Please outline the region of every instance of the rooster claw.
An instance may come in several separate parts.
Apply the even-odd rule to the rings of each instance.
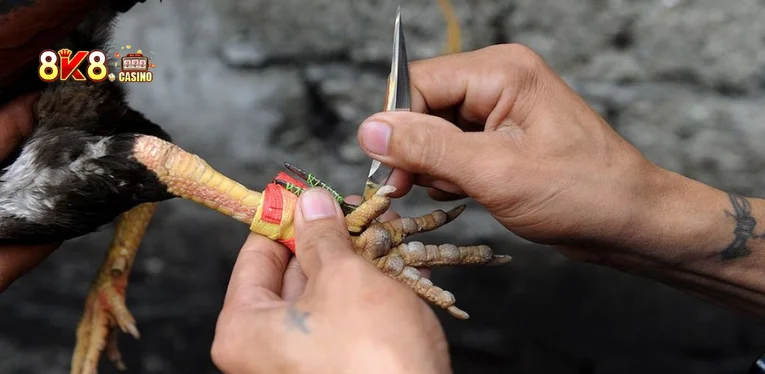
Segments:
[[[100,277],[91,289],[86,302],[86,309],[77,329],[77,340],[75,350],[72,358],[70,374],[96,374],[101,352],[105,349],[108,357],[119,369],[124,370],[125,366],[117,345],[117,326],[123,332],[131,335],[138,340],[140,335],[133,317],[126,307],[124,294],[118,290],[111,280]]]

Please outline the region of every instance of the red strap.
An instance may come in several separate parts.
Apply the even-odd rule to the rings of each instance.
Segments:
[[[283,240],[279,240],[277,241],[284,245],[291,250],[292,253],[295,253],[295,239],[293,238],[289,238],[291,239]]]
[[[294,232],[294,213],[295,203],[297,199],[296,195],[280,185],[274,182],[267,184],[262,196],[261,204],[250,228],[252,231],[268,237],[277,241],[285,245],[294,253],[295,249]],[[307,187],[303,181],[294,178],[283,172],[279,172],[275,178],[282,181],[287,182],[304,189]],[[284,211],[288,209],[291,211]]]
[[[283,187],[275,183],[269,183],[266,187],[265,191],[263,212],[261,218],[265,222],[276,224],[281,223],[283,207],[282,193]],[[275,179],[279,179],[293,184],[302,188],[306,188],[306,185],[302,181],[298,180],[283,172],[279,172]]]
[[[282,198],[280,188],[281,186],[271,183],[266,186],[264,193],[263,210],[261,218],[264,221],[269,223],[278,224],[281,222],[283,206]]]

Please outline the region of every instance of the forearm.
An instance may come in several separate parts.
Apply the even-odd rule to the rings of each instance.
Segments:
[[[745,197],[727,193],[668,171],[661,170],[653,178],[652,197],[643,209],[638,208],[631,224],[627,230],[622,248],[606,258],[611,266],[633,273],[652,278],[739,312],[765,319],[765,221],[765,200]]]

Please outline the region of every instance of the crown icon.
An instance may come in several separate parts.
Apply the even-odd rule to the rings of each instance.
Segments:
[[[68,49],[60,49],[58,53],[62,58],[66,58],[70,56],[72,53],[72,51]]]

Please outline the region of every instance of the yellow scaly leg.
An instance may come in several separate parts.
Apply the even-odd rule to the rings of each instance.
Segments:
[[[121,215],[118,221],[115,234],[102,265],[86,299],[84,312],[77,329],[77,342],[72,359],[71,374],[96,374],[101,352],[106,349],[109,357],[118,368],[125,369],[116,345],[117,327],[123,332],[139,338],[139,334],[135,320],[125,305],[125,293],[129,276],[138,248],[156,208],[155,203],[145,203],[137,206]]]

